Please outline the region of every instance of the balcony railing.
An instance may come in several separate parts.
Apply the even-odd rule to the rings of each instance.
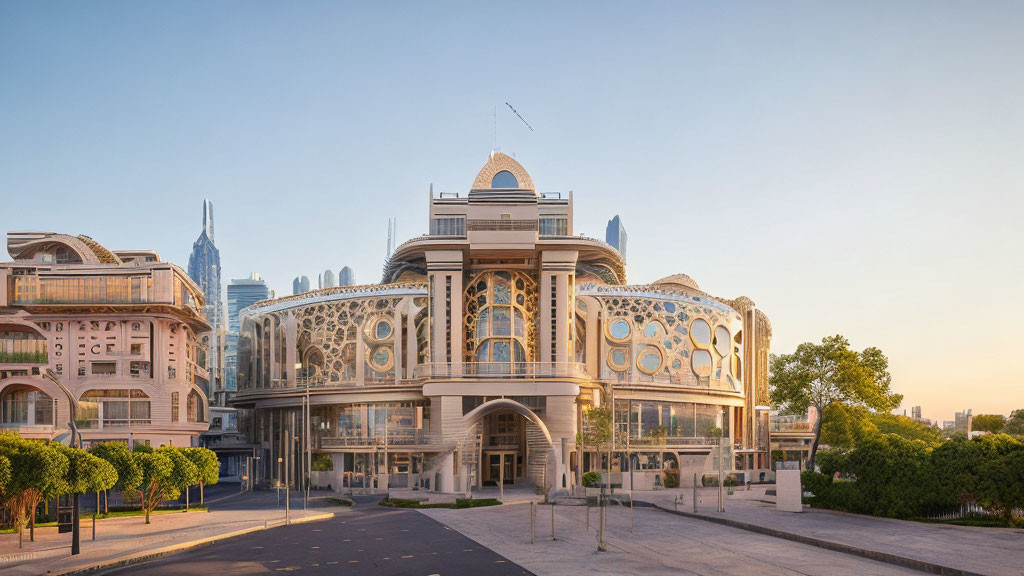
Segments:
[[[588,376],[584,364],[573,362],[487,362],[485,363],[465,363],[457,364],[439,363],[425,364],[416,367],[415,374],[418,378],[492,378],[515,379],[558,378],[582,378]]]
[[[729,392],[742,393],[742,384],[737,381],[735,385],[719,380],[708,378],[700,378],[688,374],[684,376],[671,376],[663,373],[651,374],[646,374],[637,370],[622,372],[613,371],[606,369],[603,378],[608,381],[625,385],[632,384],[653,384],[677,386],[719,392]]]
[[[813,422],[809,420],[785,421],[777,421],[773,420],[770,424],[770,430],[773,432],[809,432],[813,431]]]
[[[382,434],[370,436],[322,436],[317,439],[317,448],[336,448],[362,446],[375,446],[379,447],[395,445],[420,445],[429,443],[429,436],[424,429],[410,429],[408,430],[389,431],[386,437]]]

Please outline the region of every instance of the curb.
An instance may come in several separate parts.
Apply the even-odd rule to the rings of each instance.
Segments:
[[[654,503],[652,507],[667,513],[714,523],[829,550],[933,574],[944,576],[986,576],[980,573],[973,572],[916,559],[835,542],[801,535],[735,520],[708,516],[669,509]]]
[[[264,526],[256,526],[177,544],[166,546],[143,552],[131,554],[108,560],[92,563],[57,571],[48,571],[43,574],[51,576],[75,576],[91,574],[97,571],[123,567],[149,561],[183,551],[239,536],[285,525],[283,520],[271,522],[265,522]],[[290,520],[291,525],[329,519],[334,517],[334,512],[328,512]]]

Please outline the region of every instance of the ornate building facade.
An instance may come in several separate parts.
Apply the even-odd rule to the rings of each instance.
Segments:
[[[573,234],[573,194],[538,194],[529,173],[510,156],[493,152],[466,194],[429,194],[429,233],[400,244],[385,264],[382,284],[325,289],[255,304],[242,312],[236,406],[253,411],[247,431],[265,465],[255,471],[259,482],[303,481],[314,460],[319,463],[311,482],[337,489],[377,489],[412,486],[443,492],[464,492],[475,486],[524,480],[552,490],[571,488],[587,470],[611,468],[613,484],[639,488],[662,486],[669,474],[717,474],[715,426],[724,431],[722,461],[740,479],[759,480],[768,469],[767,361],[772,327],[750,298],[721,299],[703,292],[692,279],[680,273],[647,285],[627,285],[624,258],[605,242]],[[612,456],[577,442],[593,408],[604,406],[614,415]]]
[[[8,233],[8,251],[14,262],[0,263],[0,427],[27,437],[70,442],[73,403],[75,425],[86,446],[94,442],[131,439],[152,445],[195,445],[199,434],[207,429],[207,373],[204,350],[197,342],[210,329],[202,314],[204,299],[199,287],[181,270],[150,251],[110,251],[86,236],[25,232]]]

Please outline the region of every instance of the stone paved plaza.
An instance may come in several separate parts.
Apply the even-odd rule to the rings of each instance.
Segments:
[[[610,507],[605,538],[608,552],[596,552],[598,509],[591,509],[590,531],[586,529],[586,507],[555,506],[555,541],[551,540],[551,506],[537,505],[535,544],[530,544],[529,503],[522,503],[499,507],[467,510],[426,509],[422,513],[473,538],[478,542],[538,575],[565,575],[585,573],[662,575],[693,574],[751,575],[756,574],[790,575],[805,574],[828,575],[886,575],[919,573],[914,571],[694,519],[684,518],[649,508],[635,508],[634,532],[630,534],[629,508]]]

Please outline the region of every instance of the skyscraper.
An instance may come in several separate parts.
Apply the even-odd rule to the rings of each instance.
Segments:
[[[624,259],[627,257],[627,240],[628,236],[618,215],[609,221],[606,230],[606,242],[617,250]]]
[[[346,266],[339,271],[338,278],[338,286],[350,286],[355,285],[355,275],[353,270],[350,267]]]
[[[310,282],[308,276],[300,276],[293,279],[293,295],[304,293],[310,291]]]
[[[327,268],[320,276],[320,284],[319,286],[321,289],[326,288],[332,288],[337,286],[335,278],[335,273],[331,270]]]
[[[248,278],[238,279],[233,279],[227,288],[227,319],[228,323],[227,340],[225,351],[225,380],[223,390],[232,391],[236,390],[237,359],[237,344],[239,329],[239,314],[240,310],[257,302],[270,298],[270,292],[265,282],[258,273],[254,272]]]
[[[221,293],[221,265],[219,251],[215,245],[212,201],[204,200],[203,215],[203,229],[195,243],[189,259],[187,273],[201,288],[206,302],[203,311],[204,316],[211,327],[207,357],[207,368],[210,372],[211,381],[216,389],[218,377],[224,376],[218,372],[219,362],[217,336],[223,324]]]

